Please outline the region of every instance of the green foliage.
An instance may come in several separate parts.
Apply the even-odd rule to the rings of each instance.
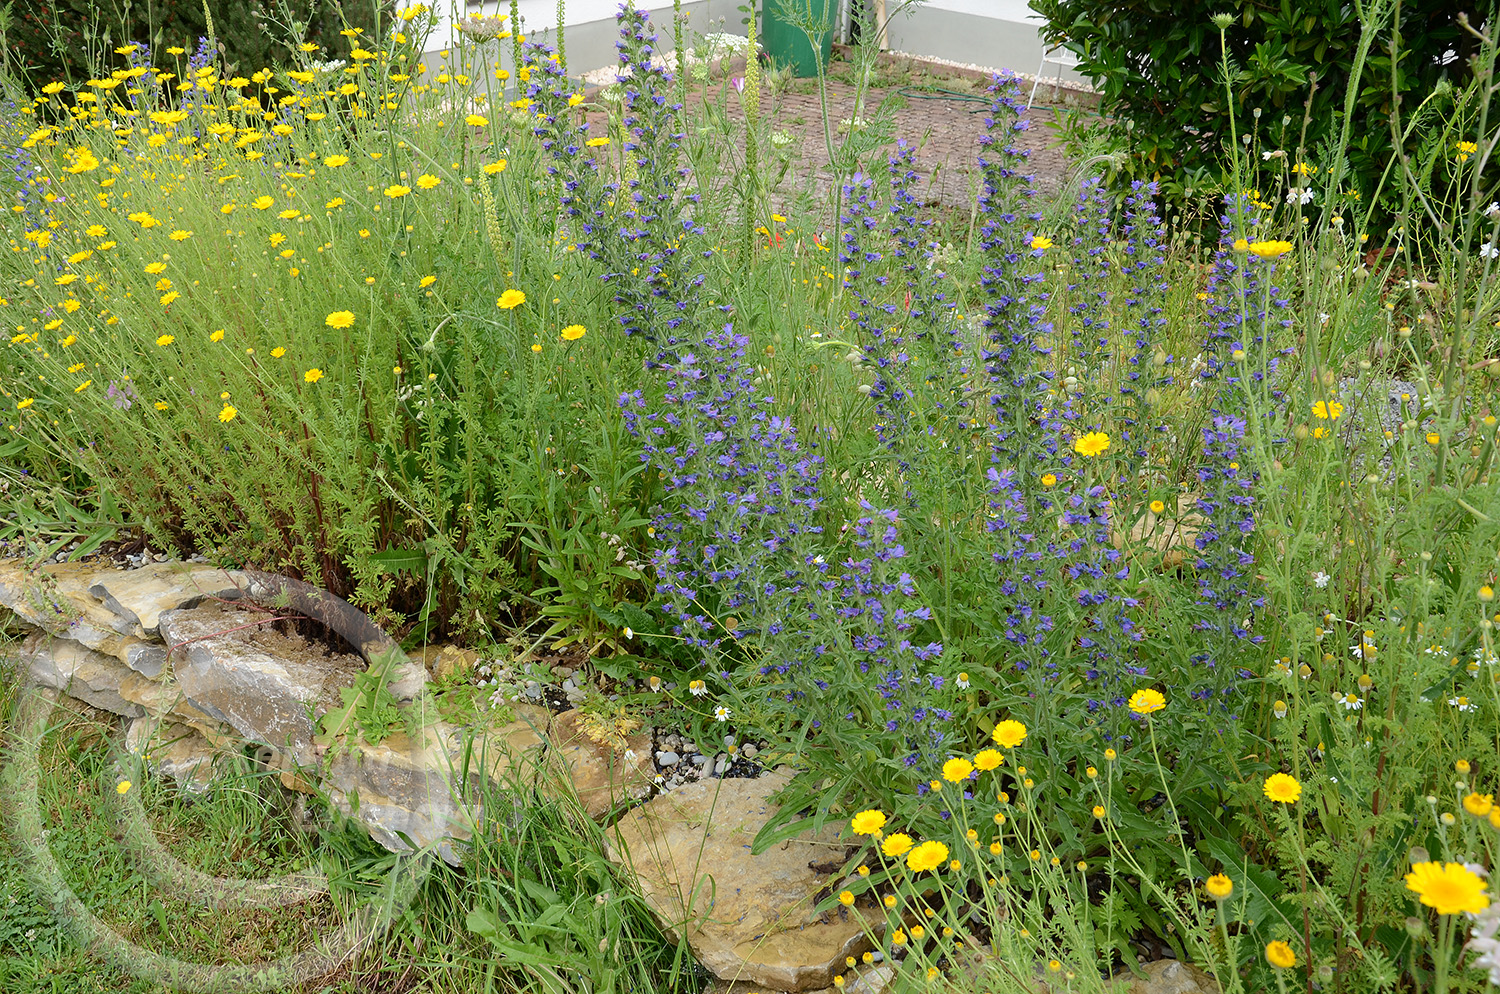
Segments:
[[[140,42],[153,49],[184,48],[178,66],[196,51],[199,39],[213,35],[219,57],[229,72],[248,74],[261,67],[294,63],[298,43],[313,43],[328,54],[323,57],[347,59],[349,50],[358,42],[339,33],[350,27],[369,35],[389,17],[393,4],[386,0],[248,0],[164,0],[154,3],[124,0],[28,0],[15,12],[7,33],[10,70],[36,89],[56,79],[76,84],[92,76],[102,76],[126,63],[114,49]]]
[[[478,799],[488,816],[466,853],[463,875],[451,878],[440,906],[455,918],[456,931],[470,940],[459,962],[464,973],[491,978],[497,963],[519,989],[555,994],[611,994],[640,990],[692,992],[699,981],[685,942],[668,941],[633,885],[627,863],[621,866],[607,858],[603,830],[582,808],[577,798],[529,785],[514,764],[501,783],[486,783]]]
[[[394,647],[383,656],[376,659],[356,676],[352,685],[340,689],[341,706],[329,710],[318,721],[317,741],[329,749],[330,758],[340,746],[347,747],[355,735],[370,744],[378,745],[399,728],[404,728],[411,735],[419,730],[423,715],[421,701],[413,708],[403,709],[390,689],[390,681],[403,654]]]
[[[1458,13],[1465,9],[1476,27],[1493,18],[1493,1],[1462,7],[1443,0],[1420,0],[1396,5],[1386,0],[1301,4],[1272,0],[1226,6],[1233,14],[1222,33],[1210,15],[1218,12],[1192,0],[1159,3],[1146,0],[1038,0],[1037,9],[1047,18],[1046,39],[1066,46],[1082,58],[1078,69],[1102,94],[1101,110],[1129,156],[1125,174],[1132,178],[1159,178],[1171,200],[1232,188],[1225,151],[1231,140],[1252,136],[1258,146],[1330,168],[1337,157],[1347,159],[1345,182],[1327,195],[1338,202],[1370,205],[1386,176],[1393,149],[1392,110],[1399,107],[1403,127],[1416,116],[1457,133],[1460,140],[1474,140],[1472,116],[1455,117],[1454,94],[1472,80],[1471,58],[1479,52],[1479,40],[1459,25]],[[1380,204],[1378,222],[1387,223],[1397,204],[1389,199]],[[1419,136],[1407,135],[1400,147],[1415,152]]]

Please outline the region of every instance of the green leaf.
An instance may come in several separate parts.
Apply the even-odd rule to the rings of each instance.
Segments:
[[[377,573],[386,574],[407,572],[419,577],[425,576],[428,566],[428,555],[420,549],[395,549],[369,555],[369,562],[378,567]]]
[[[825,790],[811,805],[814,811],[811,815],[788,822],[780,817],[783,812],[797,812],[809,806],[791,799],[795,796],[785,791],[777,800],[780,808],[777,816],[768,821],[751,843],[752,855],[759,855],[778,843],[797,836],[806,830],[815,834],[822,830],[830,815],[831,807],[848,789],[854,782],[855,777],[851,774],[838,780]]]
[[[1290,926],[1287,910],[1278,900],[1284,891],[1282,884],[1273,873],[1252,863],[1237,843],[1225,837],[1210,837],[1200,840],[1199,848],[1221,864],[1226,874],[1234,881],[1236,892],[1226,905],[1232,916],[1231,920],[1252,924],[1258,931],[1276,921]]]

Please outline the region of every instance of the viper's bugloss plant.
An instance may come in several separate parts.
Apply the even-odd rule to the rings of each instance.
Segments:
[[[668,361],[678,343],[695,341],[692,335],[679,335],[678,328],[697,313],[697,293],[704,277],[683,254],[684,241],[691,246],[704,230],[693,220],[693,208],[700,195],[686,191],[688,172],[682,161],[682,105],[671,101],[677,92],[670,74],[654,60],[656,35],[650,31],[648,15],[625,4],[617,15],[622,38],[617,44],[622,72],[624,142],[622,148],[623,182],[617,187],[614,222],[621,247],[603,258],[614,264],[604,279],[614,289],[622,326],[628,335],[644,335],[664,352],[660,361]]]
[[[1146,445],[1152,433],[1160,435],[1167,430],[1159,415],[1164,390],[1173,384],[1171,369],[1175,359],[1167,352],[1164,305],[1169,286],[1165,278],[1165,230],[1156,207],[1157,189],[1155,182],[1132,181],[1130,194],[1125,198],[1122,230],[1125,240],[1125,260],[1121,271],[1129,280],[1129,289],[1124,302],[1131,326],[1129,346],[1121,350],[1120,361],[1125,368],[1119,388],[1123,410],[1119,417],[1123,444],[1131,447],[1129,455],[1137,466],[1147,455]]]

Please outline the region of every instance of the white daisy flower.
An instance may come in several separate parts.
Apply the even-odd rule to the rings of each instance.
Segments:
[[[689,683],[689,692],[694,696],[706,696],[707,690],[705,682],[701,680],[694,680]]]
[[[714,714],[715,720],[721,723],[726,722],[732,713],[730,709],[722,705],[715,708]]]
[[[1333,696],[1336,703],[1342,705],[1346,711],[1360,710],[1363,706],[1364,700],[1352,692],[1347,694],[1334,693]]]
[[[1448,700],[1449,705],[1454,707],[1461,712],[1470,712],[1475,710],[1475,706],[1467,696],[1459,695]]]

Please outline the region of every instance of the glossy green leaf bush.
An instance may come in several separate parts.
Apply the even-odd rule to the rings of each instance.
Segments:
[[[1127,173],[1133,178],[1158,178],[1169,196],[1216,188],[1224,182],[1225,145],[1232,140],[1290,152],[1331,146],[1347,133],[1347,180],[1339,194],[1350,201],[1370,203],[1380,189],[1389,198],[1393,98],[1403,132],[1417,118],[1426,124],[1403,136],[1410,152],[1430,130],[1457,129],[1465,116],[1454,94],[1467,83],[1477,42],[1459,23],[1462,10],[1476,26],[1494,15],[1493,0],[1466,4],[1429,0],[1401,4],[1399,10],[1363,11],[1381,30],[1361,32],[1361,8],[1393,8],[1392,3],[1224,3],[1223,49],[1213,6],[1185,0],[1038,0],[1035,7],[1047,17],[1046,38],[1079,54],[1079,69],[1102,94],[1101,110],[1116,136],[1129,142]],[[1454,134],[1453,143],[1471,136]],[[1392,43],[1399,53],[1393,66]]]

